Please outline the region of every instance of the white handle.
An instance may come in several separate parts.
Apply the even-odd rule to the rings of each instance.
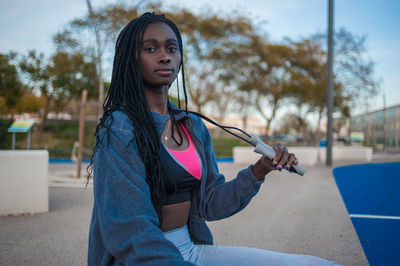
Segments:
[[[263,142],[255,135],[253,135],[249,141],[255,146],[254,152],[264,155],[268,158],[268,159],[273,160],[276,154],[275,150],[270,146]],[[292,166],[288,171],[296,173],[302,176],[305,174],[306,170],[306,168],[305,168],[300,165],[292,165]]]

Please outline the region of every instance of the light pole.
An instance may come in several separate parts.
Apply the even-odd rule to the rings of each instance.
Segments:
[[[386,120],[386,99],[385,92],[383,89],[383,150],[385,154],[386,152],[386,137],[387,133]]]
[[[333,123],[332,119],[333,107],[333,77],[332,73],[333,59],[333,12],[334,4],[333,0],[328,0],[329,4],[328,11],[328,49],[327,72],[327,92],[326,96],[327,112],[327,134],[326,139],[327,137],[326,162],[327,167],[332,165],[332,153],[333,131]]]

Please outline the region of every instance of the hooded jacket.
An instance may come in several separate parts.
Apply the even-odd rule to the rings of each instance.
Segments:
[[[105,122],[109,129],[103,127],[99,132],[100,142],[94,158],[94,203],[89,235],[88,260],[88,265],[192,265],[184,261],[177,248],[165,238],[159,227],[159,220],[151,201],[150,190],[145,178],[145,167],[139,155],[134,133],[134,129],[127,115],[122,111],[114,111]],[[188,223],[189,232],[192,240],[195,244],[213,244],[212,235],[205,221],[219,220],[230,216],[242,210],[257,193],[263,181],[258,180],[253,174],[251,170],[252,165],[240,171],[235,179],[226,182],[224,176],[219,173],[210,135],[208,130],[200,118],[192,114],[184,112],[171,104],[176,121],[182,121],[188,131],[199,154],[202,167],[202,173],[200,186],[192,192],[191,205]],[[154,123],[160,136],[170,116],[152,112]]]

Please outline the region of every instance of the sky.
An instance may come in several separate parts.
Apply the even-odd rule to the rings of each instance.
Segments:
[[[335,0],[334,23],[335,30],[343,27],[354,34],[366,37],[367,58],[375,62],[375,78],[381,80],[381,94],[371,100],[371,111],[383,108],[383,93],[386,98],[386,106],[392,106],[400,103],[400,43],[400,1],[396,0]],[[87,11],[86,0],[0,0],[0,53],[7,53],[12,50],[23,54],[32,48],[50,55],[53,50],[52,36],[66,26],[68,22],[77,17],[85,15]],[[194,0],[163,0],[165,6],[176,5],[186,7],[196,12],[210,6],[214,11],[228,12],[236,8],[243,14],[248,14],[256,21],[267,21],[263,25],[263,30],[266,31],[270,40],[280,42],[285,36],[293,39],[305,37],[317,32],[327,32],[327,6],[328,0]],[[115,1],[107,0],[92,0],[94,6],[97,7]]]

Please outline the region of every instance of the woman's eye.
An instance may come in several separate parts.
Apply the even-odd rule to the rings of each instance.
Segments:
[[[145,47],[144,50],[149,53],[154,53],[155,52],[155,48],[151,47]]]
[[[168,52],[172,54],[176,53],[177,51],[177,47],[173,46],[172,46],[168,48]]]

